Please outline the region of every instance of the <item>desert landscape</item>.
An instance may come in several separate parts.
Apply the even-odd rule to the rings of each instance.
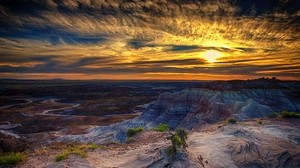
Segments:
[[[2,99],[7,101],[1,105],[1,150],[5,152],[21,152],[25,159],[16,167],[141,167],[300,167],[300,131],[299,112],[300,104],[300,82],[261,78],[263,79],[249,80],[186,82],[87,82],[63,81],[49,81],[32,86],[30,82],[39,83],[35,81],[2,81]],[[179,129],[183,129],[187,132],[186,147],[178,146],[175,154],[169,151],[172,144],[169,137]],[[64,93],[64,87],[73,88],[72,94]],[[91,90],[86,89],[81,91],[88,86]]]
[[[0,0],[0,168],[176,168],[300,168],[300,0],[294,0]]]

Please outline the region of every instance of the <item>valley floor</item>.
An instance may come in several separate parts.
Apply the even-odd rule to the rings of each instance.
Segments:
[[[58,144],[51,147],[37,148],[27,152],[27,159],[22,163],[16,166],[22,168],[35,168],[45,167],[49,168],[68,167],[134,167],[214,167],[212,168],[227,167],[300,167],[300,124],[299,119],[271,119],[268,118],[260,120],[261,124],[252,119],[234,124],[230,124],[225,121],[213,124],[202,126],[189,132],[188,141],[188,146],[185,152],[181,151],[174,157],[168,157],[165,151],[172,144],[167,140],[168,132],[158,132],[150,130],[141,132],[135,136],[133,141],[123,144],[114,144],[102,145],[98,148],[93,150],[91,149],[87,150],[87,156],[85,159],[75,155],[71,155],[66,160],[58,162],[54,162],[54,157],[63,150],[64,146]]]

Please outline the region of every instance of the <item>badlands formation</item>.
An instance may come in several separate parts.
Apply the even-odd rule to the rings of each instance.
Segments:
[[[174,92],[161,93],[157,100],[146,105],[141,115],[133,119],[108,126],[98,126],[89,128],[83,134],[75,135],[60,135],[45,143],[71,143],[100,144],[100,148],[88,152],[88,158],[82,158],[72,154],[65,160],[54,163],[53,159],[60,151],[54,148],[47,148],[45,155],[38,152],[31,154],[27,161],[18,167],[124,167],[148,167],[152,168],[167,167],[209,167],[213,168],[226,167],[241,167],[245,168],[260,167],[300,167],[300,120],[296,118],[283,118],[279,115],[283,110],[300,112],[300,87],[299,82],[289,82],[260,79],[262,80],[240,81],[208,82],[199,84],[199,86]],[[167,132],[157,132],[152,129],[161,123],[168,124],[171,130],[178,128],[184,128],[188,131],[187,148],[179,150],[173,157],[168,156],[166,150],[172,144],[167,138],[171,134]],[[133,136],[129,142],[126,130],[142,126],[145,130]],[[227,122],[227,118],[235,118],[238,123],[232,124]],[[269,118],[274,115],[279,117]]]

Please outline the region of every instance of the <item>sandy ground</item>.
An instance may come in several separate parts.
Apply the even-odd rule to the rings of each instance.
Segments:
[[[72,155],[66,160],[59,162],[54,162],[54,156],[61,151],[61,149],[49,148],[45,151],[41,150],[36,150],[36,152],[28,152],[26,161],[16,167],[36,168],[47,167],[52,168],[59,167],[122,167],[126,168],[131,167],[160,167],[164,166],[175,167],[211,167],[215,168],[224,167],[276,167],[300,167],[300,120],[263,119],[263,124],[258,124],[256,120],[250,120],[243,122],[239,122],[236,124],[229,124],[225,122],[221,122],[210,125],[205,125],[200,128],[190,131],[188,139],[188,147],[184,155],[178,155],[176,161],[170,162],[171,159],[166,156],[165,151],[168,146],[170,146],[170,142],[166,138],[169,134],[152,131],[145,131],[135,136],[133,142],[122,144],[113,144],[105,145],[95,150],[89,150],[87,159]]]

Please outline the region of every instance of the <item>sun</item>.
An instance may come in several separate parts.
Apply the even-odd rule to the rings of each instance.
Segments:
[[[214,50],[210,50],[203,52],[202,55],[207,61],[211,63],[216,62],[217,58],[221,56],[221,52]]]

